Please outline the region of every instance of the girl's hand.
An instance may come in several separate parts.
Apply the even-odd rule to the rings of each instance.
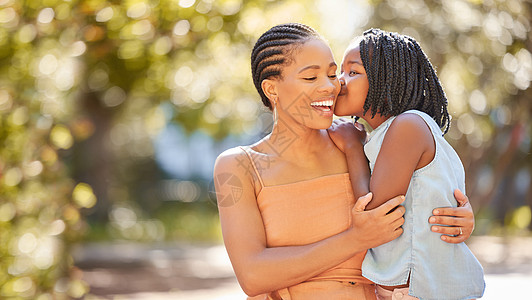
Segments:
[[[356,144],[360,145],[360,143],[364,144],[366,139],[367,134],[363,125],[359,123],[354,124],[350,121],[346,119],[341,119],[334,120],[330,128],[327,130],[329,135],[332,140],[341,151],[345,153],[351,146]]]
[[[356,240],[367,249],[379,246],[393,240],[401,235],[403,231],[401,226],[405,223],[403,216],[405,212],[405,208],[400,205],[404,200],[404,196],[398,196],[388,201],[376,208],[365,212],[365,208],[372,198],[372,192],[360,197],[355,204],[352,210],[352,225],[350,230],[354,236],[354,240]]]
[[[446,226],[438,226],[436,225],[431,228],[433,232],[442,233],[441,238],[444,241],[450,243],[461,243],[468,239],[471,235],[474,229],[475,221],[473,211],[467,196],[463,194],[460,190],[456,189],[454,193],[455,198],[458,202],[458,208],[451,207],[437,208],[432,211],[434,215],[429,218],[429,223],[444,225]]]

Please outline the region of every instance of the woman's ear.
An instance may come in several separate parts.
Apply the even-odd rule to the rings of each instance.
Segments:
[[[262,89],[267,98],[270,100],[272,107],[276,106],[275,105],[274,100],[279,98],[278,97],[276,81],[271,79],[266,79],[262,81],[261,86]]]

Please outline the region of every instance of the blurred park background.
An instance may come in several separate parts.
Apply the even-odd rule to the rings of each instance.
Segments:
[[[532,190],[531,122],[532,107],[530,83],[532,79],[531,0],[456,0],[434,1],[410,0],[310,0],[265,1],[221,0],[0,0],[0,273],[0,299],[106,299],[111,294],[130,294],[131,299],[158,299],[151,296],[133,296],[132,292],[195,290],[218,286],[209,274],[218,267],[234,293],[235,282],[223,250],[215,200],[212,194],[211,179],[214,160],[224,149],[256,141],[268,132],[272,115],[262,107],[251,80],[249,57],[255,40],[272,25],[295,21],[311,25],[328,39],[338,62],[350,40],[372,26],[416,37],[435,66],[451,104],[452,126],[446,137],[459,153],[466,169],[468,195],[475,211],[476,225],[472,248],[485,264],[496,264],[512,258],[513,253],[530,253]],[[129,290],[119,287],[113,276],[141,283]],[[170,278],[168,286],[148,278]],[[148,259],[154,268],[147,268],[143,261]],[[514,266],[524,265],[518,257]],[[499,274],[509,271],[501,266]],[[115,268],[105,274],[104,268]]]

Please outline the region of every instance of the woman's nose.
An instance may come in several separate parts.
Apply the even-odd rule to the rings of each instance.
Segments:
[[[323,86],[322,84],[322,89],[328,92],[332,92],[333,91],[337,88],[338,84],[336,80],[333,81],[329,80],[328,80],[326,81],[325,82]],[[336,84],[335,82],[336,81]]]

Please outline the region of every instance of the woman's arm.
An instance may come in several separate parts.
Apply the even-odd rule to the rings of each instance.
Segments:
[[[386,214],[405,199],[396,198],[389,201],[381,208],[370,211],[364,211],[365,204],[369,201],[368,197],[358,202],[352,212],[353,223],[351,228],[343,232],[318,242],[306,245],[268,248],[266,244],[266,237],[263,223],[256,201],[251,163],[243,151],[236,148],[222,153],[216,161],[214,173],[216,192],[219,203],[219,211],[224,242],[239,282],[245,293],[252,296],[273,291],[297,284],[329,269],[348,259],[357,253],[395,239],[402,231],[404,208],[400,207],[390,214]],[[233,197],[230,202],[224,200]],[[232,178],[231,185],[228,178]]]

